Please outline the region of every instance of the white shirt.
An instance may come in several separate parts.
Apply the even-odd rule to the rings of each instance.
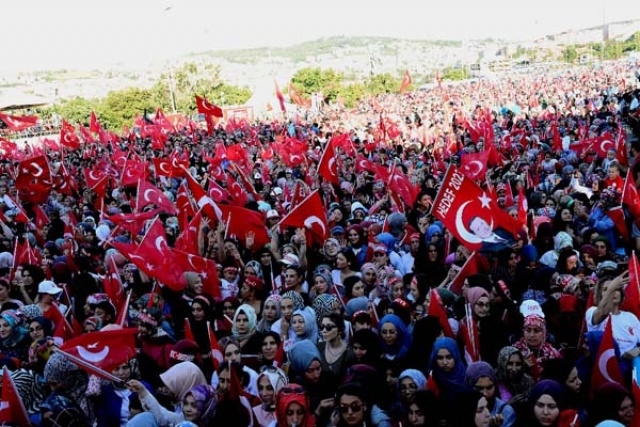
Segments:
[[[634,314],[622,310],[619,314],[611,316],[613,322],[612,327],[613,336],[620,349],[620,353],[622,354],[637,347],[640,343],[640,322]],[[593,306],[588,309],[586,313],[587,331],[604,331],[608,320],[607,316],[604,321],[596,325],[592,324],[593,315],[597,307]]]

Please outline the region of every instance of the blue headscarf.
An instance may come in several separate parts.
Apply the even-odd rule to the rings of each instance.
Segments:
[[[439,388],[448,398],[451,402],[455,397],[460,391],[468,389],[465,378],[466,369],[463,360],[460,355],[457,343],[454,339],[446,337],[442,337],[437,339],[434,343],[429,365],[435,380]],[[445,349],[449,351],[455,362],[454,368],[449,372],[444,372],[437,364],[437,354],[440,349]]]
[[[392,234],[388,233],[381,233],[376,236],[377,241],[384,245],[387,249],[387,254],[394,250],[396,242],[395,238]]]
[[[14,347],[23,341],[28,334],[28,330],[20,324],[20,318],[18,313],[14,310],[6,310],[0,314],[0,317],[8,323],[12,330],[11,334],[6,338],[2,339],[2,346],[6,348]]]
[[[399,317],[393,314],[390,314],[383,317],[380,321],[378,327],[378,333],[381,338],[381,329],[385,323],[390,323],[394,325],[397,331],[397,335],[396,340],[393,345],[389,346],[381,339],[381,345],[383,353],[397,357],[401,357],[405,355],[408,350],[408,341],[410,338],[406,326]]]

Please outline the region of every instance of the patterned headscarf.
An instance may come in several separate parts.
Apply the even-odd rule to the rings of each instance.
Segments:
[[[88,384],[88,377],[86,373],[60,353],[55,353],[50,356],[44,370],[44,374],[45,380],[49,383],[56,382],[61,387],[56,390],[73,400],[79,401],[86,391]]]
[[[13,310],[6,310],[0,314],[0,317],[8,323],[11,328],[11,334],[6,338],[2,339],[2,343],[3,347],[10,348],[16,346],[26,338],[28,331],[22,324],[22,320],[20,315],[17,311]]]
[[[325,293],[317,296],[312,303],[312,307],[315,312],[317,322],[320,323],[323,317],[332,313],[333,311],[333,306],[336,301],[338,301],[336,296],[332,294]]]
[[[199,415],[198,420],[201,425],[208,425],[215,413],[218,404],[216,391],[213,387],[207,384],[200,385],[197,385],[188,392],[186,393],[185,398],[191,394],[195,400]]]
[[[287,298],[292,300],[293,302],[294,310],[299,310],[304,308],[304,301],[302,297],[298,292],[294,291],[288,291],[282,294],[282,299],[283,299]]]

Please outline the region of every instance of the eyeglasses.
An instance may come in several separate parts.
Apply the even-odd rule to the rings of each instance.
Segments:
[[[336,328],[336,325],[324,324],[320,326],[321,331],[322,330],[325,330],[329,332]]]
[[[339,408],[340,413],[345,414],[349,412],[350,411],[354,413],[358,413],[362,410],[363,406],[361,403],[356,402],[352,402],[352,403],[348,405],[344,404],[345,405],[341,404]]]
[[[290,395],[294,394],[299,395],[303,395],[306,393],[305,392],[304,388],[298,386],[294,387],[289,386],[285,386],[279,391],[284,395]]]

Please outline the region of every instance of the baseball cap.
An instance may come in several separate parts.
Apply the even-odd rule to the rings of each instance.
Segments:
[[[268,211],[266,217],[268,219],[275,218],[279,218],[280,216],[278,212],[276,210],[272,209]]]
[[[541,308],[540,304],[534,300],[524,300],[520,306],[520,312],[525,318],[529,316],[535,316],[543,318],[545,317],[544,313]]]
[[[375,246],[373,252],[376,253],[387,253],[387,247],[384,245],[383,245],[380,244]]]
[[[294,266],[296,267],[300,265],[299,257],[295,254],[289,253],[280,260],[280,262],[288,266]]]
[[[53,281],[45,280],[38,285],[38,293],[41,294],[57,295],[61,293],[62,292],[62,288],[58,287]]]
[[[344,234],[345,232],[344,228],[341,226],[336,226],[332,228],[331,233],[332,235],[339,234]]]

